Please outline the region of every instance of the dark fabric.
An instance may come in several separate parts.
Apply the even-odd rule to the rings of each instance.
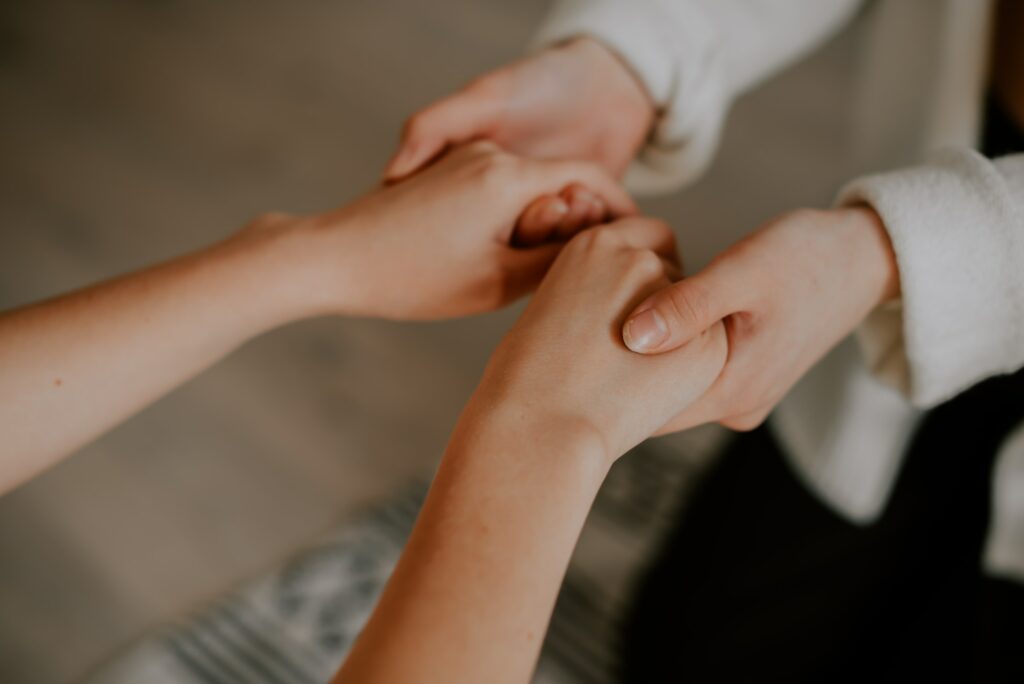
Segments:
[[[986,102],[985,123],[981,138],[980,150],[988,157],[995,158],[1009,154],[1024,152],[1024,131],[1013,119],[1007,110],[1000,103],[995,95],[990,94]]]
[[[798,481],[767,427],[736,438],[683,511],[681,521],[638,586],[635,603],[624,624],[623,682],[666,682],[1005,681],[1024,682],[1024,589],[1017,583],[985,577],[980,564],[990,516],[992,471],[997,452],[1009,432],[1024,419],[1024,371],[1013,375],[988,379],[927,414],[913,438],[888,505],[878,521],[862,528],[839,518]],[[983,144],[986,154],[1000,155],[1024,150],[1024,136],[994,101],[990,101]]]
[[[1024,415],[1024,374],[985,382],[929,414],[916,435],[887,509],[876,523],[861,528],[833,514],[795,478],[767,427],[739,437],[709,475],[641,587],[625,629],[624,681],[714,681],[805,682],[937,677],[942,681],[999,681],[995,674],[1016,671],[1023,682],[1024,593],[1018,585],[983,577],[979,568],[988,523],[992,464],[1002,436]]]

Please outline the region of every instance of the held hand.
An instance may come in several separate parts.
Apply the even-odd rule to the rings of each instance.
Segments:
[[[387,180],[396,180],[416,172],[449,147],[471,140],[489,139],[516,154],[537,159],[581,159],[600,164],[617,177],[621,175],[636,152],[653,122],[654,108],[642,85],[620,59],[605,46],[591,39],[579,39],[519,61],[479,77],[462,90],[427,107],[408,120],[399,147],[384,173]]]
[[[556,261],[526,311],[495,352],[463,421],[480,425],[506,418],[518,424],[522,435],[573,435],[595,445],[611,461],[656,431],[711,386],[725,362],[726,344],[723,326],[716,323],[673,352],[649,357],[633,354],[623,345],[619,333],[624,314],[649,294],[670,284],[670,277],[678,271],[672,231],[658,220],[630,218],[582,232],[573,238]]]
[[[729,357],[722,374],[708,392],[663,429],[667,432],[714,421],[736,430],[754,429],[804,373],[862,321],[876,306],[898,295],[898,272],[887,234],[877,214],[868,207],[857,207],[826,211],[802,210],[781,216],[722,254],[700,273],[658,291],[637,307],[623,328],[623,338],[632,350],[646,354],[659,354],[673,349],[723,319],[729,340]]]
[[[510,244],[516,219],[534,198],[584,184],[602,199],[601,218],[628,215],[636,210],[628,194],[598,166],[581,162],[529,161],[512,155],[485,141],[455,149],[430,168],[400,183],[381,188],[343,208],[325,214],[299,218],[272,216],[259,221],[246,232],[289,231],[304,237],[305,251],[296,261],[306,264],[299,293],[312,313],[337,313],[401,319],[434,319],[467,315],[493,310],[534,289],[564,244],[551,242],[535,247],[518,247]]]

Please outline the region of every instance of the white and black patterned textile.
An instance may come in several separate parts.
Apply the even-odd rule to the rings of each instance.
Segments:
[[[329,680],[358,634],[401,551],[426,492],[426,484],[414,484],[390,500],[352,519],[322,542],[299,553],[272,572],[147,637],[85,680],[86,684],[318,684]],[[648,443],[621,460],[613,469],[596,502],[581,539],[556,606],[535,679],[538,684],[609,682],[616,666],[616,620],[634,574],[662,532],[677,505],[680,493],[694,478],[717,439],[689,439],[682,450],[658,442]]]

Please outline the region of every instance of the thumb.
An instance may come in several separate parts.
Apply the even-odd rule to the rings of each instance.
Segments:
[[[634,309],[623,325],[623,341],[632,351],[640,353],[660,353],[678,348],[738,309],[729,280],[721,275],[720,267],[713,263],[708,268],[692,277],[687,278],[666,287],[652,295]]]
[[[385,180],[391,182],[399,180],[417,171],[450,146],[482,137],[490,130],[498,108],[493,99],[469,92],[464,91],[443,99],[412,116],[405,124],[398,150],[389,162],[384,173]]]

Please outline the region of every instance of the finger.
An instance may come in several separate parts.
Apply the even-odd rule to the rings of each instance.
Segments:
[[[728,315],[740,311],[746,302],[745,287],[742,270],[732,268],[729,258],[715,261],[701,272],[671,285],[650,296],[632,312],[623,327],[623,340],[631,350],[642,353],[660,353],[677,348]]]
[[[554,237],[565,242],[587,225],[587,219],[592,210],[592,206],[598,201],[597,196],[581,185],[574,183],[567,187],[561,194],[568,207],[568,211],[557,226]]]
[[[570,209],[568,203],[560,196],[543,195],[530,203],[520,216],[513,235],[513,245],[520,247],[528,247],[541,244],[551,238]]]
[[[664,265],[665,277],[671,282],[677,282],[683,278],[683,271],[678,258],[669,258],[662,255],[662,260]]]
[[[559,254],[564,245],[559,243],[553,243],[527,249],[509,249],[505,256],[505,279],[502,300],[503,304],[513,301],[535,289]]]
[[[725,427],[732,430],[742,432],[752,431],[761,425],[767,418],[770,413],[770,409],[759,409],[741,415],[721,420],[720,423]]]
[[[492,126],[498,109],[497,104],[491,99],[469,91],[463,91],[441,100],[411,117],[404,127],[398,150],[386,167],[384,175],[386,181],[393,182],[412,174],[441,153],[449,146],[484,136]]]
[[[664,260],[674,264],[679,264],[675,235],[667,224],[660,220],[648,218],[630,218],[616,221],[597,228],[596,230],[613,233],[623,246],[638,250],[651,250]]]
[[[591,227],[605,222],[607,214],[607,207],[600,197],[594,195],[593,200],[590,204],[589,210],[584,223],[584,227]]]
[[[532,198],[542,194],[551,193],[570,185],[578,185],[601,199],[605,205],[609,214],[614,218],[629,216],[637,213],[636,205],[630,196],[621,185],[600,166],[588,162],[547,160],[527,162],[526,173],[520,191],[526,197]]]

